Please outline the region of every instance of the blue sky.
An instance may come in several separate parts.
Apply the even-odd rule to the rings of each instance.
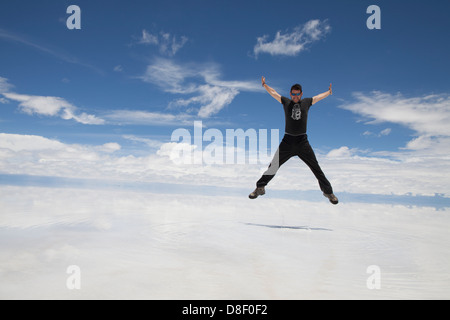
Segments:
[[[408,179],[420,180],[422,176],[429,176],[431,167],[447,169],[449,164],[445,154],[449,147],[450,133],[446,126],[450,111],[449,67],[450,45],[447,40],[450,27],[448,16],[450,5],[444,1],[331,1],[132,1],[27,1],[23,2],[3,1],[0,5],[0,129],[4,140],[1,173],[75,176],[69,167],[39,167],[43,150],[59,150],[49,157],[65,164],[78,162],[74,154],[86,151],[88,157],[116,163],[110,170],[124,173],[121,164],[131,157],[142,160],[157,155],[177,127],[192,130],[194,120],[202,120],[205,128],[230,129],[284,129],[284,117],[281,106],[260,87],[261,76],[282,95],[288,95],[291,84],[302,83],[305,98],[324,92],[333,82],[333,95],[313,106],[310,113],[308,128],[310,141],[333,175],[333,165],[338,163],[340,169],[356,166],[367,160],[409,164],[412,159],[423,166],[410,169],[419,171],[418,176],[411,177],[409,171],[404,173],[404,185],[411,185]],[[380,183],[360,178],[358,185],[363,182],[377,190],[386,188],[386,192],[448,193],[448,185],[438,181],[421,191],[420,186],[399,188],[393,183]],[[368,30],[366,8],[373,3],[381,7],[381,30]],[[81,9],[81,30],[68,30],[66,7],[76,3]],[[379,169],[364,162],[360,170],[397,170],[387,166]],[[35,144],[39,141],[48,146],[36,152]],[[435,162],[424,164],[431,154]],[[356,187],[346,191],[364,193]]]

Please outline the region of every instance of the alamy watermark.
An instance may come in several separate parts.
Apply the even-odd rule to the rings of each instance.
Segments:
[[[66,25],[69,30],[71,30],[75,29],[80,30],[81,28],[81,10],[79,6],[75,5],[71,5],[67,8],[66,12],[67,14],[71,14],[67,19],[66,21]]]
[[[194,121],[193,135],[187,128],[178,128],[172,132],[170,148],[165,152],[175,164],[191,164],[202,165],[225,164],[266,164],[270,162],[274,156],[279,144],[279,129],[270,129],[270,143],[269,140],[269,133],[267,129],[261,129],[257,130],[252,128],[246,130],[242,129],[226,129],[225,132],[215,128],[204,129],[202,121]]]
[[[66,13],[71,14],[66,21],[66,25],[69,30],[75,29],[80,30],[81,28],[81,8],[77,5],[71,5],[67,7]],[[371,30],[376,29],[381,29],[381,10],[379,6],[375,5],[370,5],[365,12],[368,14],[372,14],[368,18],[366,22],[367,28]]]
[[[381,10],[379,6],[375,5],[371,5],[367,8],[366,13],[372,15],[367,18],[366,25],[369,30],[377,29],[381,29]]]
[[[366,284],[368,289],[372,290],[376,289],[377,290],[381,289],[381,268],[376,265],[372,265],[367,267],[366,273],[371,275],[367,278]]]
[[[81,288],[81,269],[79,266],[75,265],[71,265],[66,269],[66,273],[70,275],[69,276],[66,281],[66,285],[67,289],[72,290],[80,290]]]

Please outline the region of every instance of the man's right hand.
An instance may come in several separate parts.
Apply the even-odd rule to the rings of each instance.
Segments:
[[[279,102],[281,103],[281,95],[280,95],[272,88],[265,84],[265,78],[266,77],[262,76],[261,81],[263,86],[269,94]]]

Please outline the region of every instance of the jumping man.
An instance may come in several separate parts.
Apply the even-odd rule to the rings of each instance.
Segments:
[[[259,196],[265,194],[265,187],[273,178],[281,165],[282,165],[292,157],[297,156],[307,164],[317,179],[324,196],[328,198],[332,204],[338,204],[338,199],[333,193],[332,186],[325,176],[319,165],[314,152],[309,143],[307,137],[307,122],[308,112],[311,106],[332,94],[332,85],[330,84],[328,91],[313,97],[301,99],[303,94],[301,85],[297,84],[293,85],[290,92],[290,99],[280,95],[272,88],[267,85],[263,76],[262,79],[262,85],[273,98],[283,105],[285,114],[285,134],[268,169],[257,182],[256,188],[249,196],[250,199],[255,199]]]

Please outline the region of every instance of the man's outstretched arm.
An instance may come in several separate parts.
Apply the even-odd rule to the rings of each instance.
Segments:
[[[332,84],[330,84],[329,89],[328,91],[318,95],[314,96],[313,99],[312,104],[314,104],[319,101],[329,96],[330,95],[332,95]]]
[[[281,103],[281,95],[277,93],[274,89],[268,86],[265,82],[265,77],[262,77],[262,84],[264,88],[265,88],[270,95],[280,103]]]

